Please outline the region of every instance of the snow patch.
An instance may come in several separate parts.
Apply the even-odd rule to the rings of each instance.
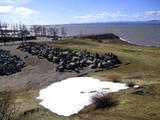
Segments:
[[[40,90],[39,96],[38,99],[43,100],[40,102],[40,106],[41,105],[53,112],[59,114],[57,115],[69,116],[77,113],[86,106],[92,104],[92,99],[91,101],[92,96],[93,96],[99,93],[105,93],[116,92],[120,90],[126,89],[129,88],[125,85],[127,84],[109,82],[103,81],[98,80],[91,77],[77,77],[73,78],[70,78],[53,84],[44,89]]]

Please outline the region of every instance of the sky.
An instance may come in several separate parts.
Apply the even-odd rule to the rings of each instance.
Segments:
[[[27,24],[59,24],[80,23],[101,22],[123,21],[138,21],[155,20],[160,20],[160,0],[0,0],[0,20],[2,21],[13,22],[21,22]]]

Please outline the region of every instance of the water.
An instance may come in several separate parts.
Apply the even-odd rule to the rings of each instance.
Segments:
[[[131,24],[123,23],[91,23],[89,24],[76,24],[60,25],[56,26],[59,27],[65,27],[67,30],[67,34],[70,35],[79,35],[90,34],[107,33],[113,33],[119,36],[123,39],[135,44],[154,46],[160,46],[160,24],[141,24],[135,23]]]

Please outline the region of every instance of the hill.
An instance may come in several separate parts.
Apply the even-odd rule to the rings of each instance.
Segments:
[[[86,76],[97,78],[103,81],[110,81],[117,80],[124,83],[128,83],[132,82],[143,87],[136,89],[131,88],[125,91],[121,91],[114,94],[119,101],[118,105],[110,109],[101,109],[97,110],[93,109],[92,104],[84,109],[78,114],[69,117],[65,117],[57,115],[38,105],[37,97],[39,93],[39,88],[33,86],[37,86],[41,84],[36,82],[40,79],[48,78],[46,77],[40,76],[37,74],[44,72],[50,73],[49,71],[43,70],[42,66],[43,67],[45,68],[47,62],[43,61],[43,65],[40,63],[41,72],[36,70],[32,70],[33,74],[39,77],[32,83],[34,83],[31,87],[26,90],[19,90],[12,92],[12,96],[15,104],[17,108],[21,108],[20,115],[21,113],[21,120],[34,120],[38,118],[44,120],[78,120],[121,120],[119,119],[126,120],[156,120],[160,119],[160,100],[159,102],[160,96],[160,79],[159,81],[160,75],[160,68],[159,70],[160,62],[160,48],[156,47],[147,47],[141,46],[127,45],[112,43],[108,44],[102,43],[88,39],[70,39],[64,40],[54,42],[54,43],[50,42],[46,42],[47,45],[63,48],[67,48],[72,49],[77,51],[81,51],[86,50],[93,53],[98,53],[103,54],[101,53],[111,52],[117,55],[122,62],[120,66],[113,69],[100,71],[90,71]],[[39,63],[37,57],[31,57],[34,62],[27,62],[31,70],[31,66],[35,66]],[[27,74],[20,74],[28,78],[29,71],[25,70]],[[10,80],[18,78],[14,74]],[[29,79],[34,80],[30,75]],[[30,57],[25,61],[30,61]],[[9,48],[14,46],[8,46]],[[22,81],[24,79],[19,79]],[[45,80],[42,81],[43,84]],[[48,67],[52,65],[50,65],[50,63]]]

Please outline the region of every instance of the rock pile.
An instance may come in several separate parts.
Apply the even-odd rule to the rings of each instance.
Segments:
[[[18,57],[14,55],[12,56],[9,51],[1,50],[0,48],[0,75],[10,75],[19,71],[24,67],[24,62]]]
[[[26,42],[28,43],[23,43],[17,48],[20,49],[33,55],[37,55],[40,58],[45,57],[43,58],[49,59],[47,60],[55,63],[58,64],[57,68],[56,70],[60,72],[69,71],[81,72],[79,71],[84,69],[82,68],[88,67],[92,68],[90,69],[103,68],[110,68],[116,65],[121,63],[120,60],[118,60],[117,56],[112,53],[108,53],[101,55],[100,55],[97,53],[92,53],[85,51],[81,52],[77,52],[69,49],[64,49],[53,47],[51,47],[45,44],[43,44],[32,42]]]

